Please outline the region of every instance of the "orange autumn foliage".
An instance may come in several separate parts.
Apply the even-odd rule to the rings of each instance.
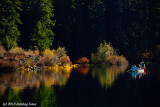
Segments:
[[[0,59],[0,68],[15,68],[19,67],[19,62],[15,61],[9,62],[11,61],[5,61]]]
[[[151,52],[145,52],[147,53],[142,53],[143,58],[145,59],[149,59],[153,57],[153,53]]]
[[[24,60],[25,59],[25,55],[23,54],[18,54],[20,55],[15,55],[15,59],[18,60],[19,59],[23,59]]]
[[[89,63],[89,59],[86,58],[88,57],[84,57],[80,58],[75,62],[81,64],[85,64]]]
[[[11,63],[9,61],[5,61],[0,59],[0,68],[7,67],[11,67]]]
[[[0,46],[0,57],[4,57],[4,54],[6,51],[3,46]]]
[[[84,75],[87,75],[90,69],[90,67],[78,67],[76,68],[75,69],[75,70]]]
[[[37,50],[33,51],[29,49],[29,50],[24,52],[24,55],[27,56],[39,56],[39,50]]]
[[[60,58],[59,62],[63,65],[68,64],[72,64],[72,62],[70,60],[69,56],[64,56]]]
[[[121,65],[129,63],[128,62],[125,57],[121,56],[113,55],[107,58],[107,62],[113,65],[120,64]]]

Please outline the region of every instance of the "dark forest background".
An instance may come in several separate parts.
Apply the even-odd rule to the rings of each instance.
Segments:
[[[112,45],[117,50],[119,54],[129,57],[134,55],[138,53],[151,52],[149,51],[155,52],[160,44],[160,1],[158,0],[150,1],[152,0],[19,0],[1,0],[0,3],[0,44],[4,46],[9,49],[17,45],[26,49],[33,48],[35,45],[43,50],[48,47],[52,48],[56,48],[60,46],[66,47],[69,56],[74,59],[85,56],[90,57],[91,53],[95,52],[100,43],[104,40]],[[9,32],[11,27],[13,27],[13,32]],[[9,46],[7,42],[14,43]],[[7,25],[6,23],[11,23]]]

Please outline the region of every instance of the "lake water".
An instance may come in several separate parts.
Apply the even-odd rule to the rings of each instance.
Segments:
[[[142,75],[141,77],[137,76],[136,78],[132,78],[131,74],[127,72],[130,69],[126,66],[118,66],[96,65],[93,66],[89,65],[81,66],[77,68],[73,69],[57,69],[45,71],[37,71],[39,72],[34,71],[30,72],[22,71],[18,71],[10,73],[0,73],[0,102],[1,106],[19,106],[17,105],[26,106],[30,106],[55,107],[114,107],[158,107],[160,100],[160,65],[156,64],[147,65],[146,75]]]

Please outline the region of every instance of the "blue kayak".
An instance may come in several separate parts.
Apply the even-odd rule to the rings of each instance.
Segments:
[[[140,73],[135,72],[131,72],[131,76],[134,77],[139,75]]]
[[[132,66],[131,69],[131,76],[134,77],[144,73],[144,69],[139,68],[134,66]]]
[[[133,66],[132,65],[131,70],[132,72],[143,73],[144,73],[144,69]]]

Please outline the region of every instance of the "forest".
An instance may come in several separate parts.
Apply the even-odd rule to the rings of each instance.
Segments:
[[[116,50],[118,54],[126,56],[130,61],[141,55],[147,58],[157,59],[159,55],[160,51],[160,13],[160,0],[154,0],[154,2],[148,0],[24,0],[0,0],[0,45],[4,46],[6,50],[10,50],[15,47],[19,46],[25,49],[37,49],[41,51],[41,52],[49,48],[56,49],[60,46],[65,47],[71,59],[75,59],[86,56],[86,57],[90,58],[92,53],[94,53],[99,45],[104,40],[112,46]]]

